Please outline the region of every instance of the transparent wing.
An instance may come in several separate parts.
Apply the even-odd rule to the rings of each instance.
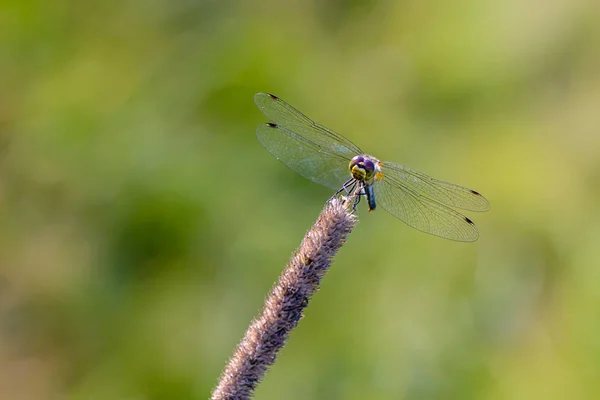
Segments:
[[[442,204],[461,209],[473,211],[486,211],[490,209],[490,205],[486,198],[479,193],[471,189],[447,182],[435,179],[424,174],[401,165],[389,162],[383,162],[382,171],[384,178],[394,182],[401,187],[409,189],[417,195],[423,196]]]
[[[471,220],[450,208],[416,192],[409,187],[387,176],[373,184],[377,203],[390,213],[412,227],[430,234],[453,240],[467,242],[476,241],[479,235],[477,228]]]
[[[342,187],[343,183],[351,177],[348,167],[350,159],[345,156],[334,152],[329,153],[321,147],[292,131],[270,123],[257,126],[256,135],[261,143],[274,157],[305,178],[336,190]]]
[[[299,136],[312,143],[320,151],[329,154],[335,154],[347,157],[349,159],[355,156],[363,153],[359,148],[347,139],[331,130],[316,123],[293,107],[277,97],[273,95],[265,93],[257,93],[254,97],[254,101],[262,113],[277,125],[281,127],[291,134]]]

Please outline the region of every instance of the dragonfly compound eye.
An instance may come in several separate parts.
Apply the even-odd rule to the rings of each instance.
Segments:
[[[375,167],[374,163],[370,160],[369,159],[365,159],[364,163],[364,167],[367,172],[373,172],[375,168]]]
[[[350,162],[351,167],[359,164],[364,162],[364,157],[360,156],[356,156],[352,158],[351,163]]]

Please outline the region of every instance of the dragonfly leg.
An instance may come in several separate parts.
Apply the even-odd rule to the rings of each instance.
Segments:
[[[355,180],[350,186],[346,187],[345,192],[346,190],[346,195],[349,196],[354,192],[356,187],[358,183]]]
[[[360,185],[358,181],[354,180],[354,181],[350,186],[346,188],[346,198],[349,200],[355,201],[356,202],[355,195],[357,191],[357,186],[359,186]],[[356,207],[357,203],[355,203],[354,205],[353,203],[353,209],[352,214],[356,209]]]
[[[363,183],[362,181],[358,183],[358,186],[355,191],[353,188],[354,193],[353,196],[355,197],[355,201],[354,201],[352,213],[356,212],[357,207],[361,200],[362,196],[366,194],[364,187],[364,181]]]
[[[341,188],[328,199],[328,202],[339,195],[341,192],[345,192],[346,195],[348,195],[353,191],[356,184],[356,180],[353,178],[351,178],[343,184]]]

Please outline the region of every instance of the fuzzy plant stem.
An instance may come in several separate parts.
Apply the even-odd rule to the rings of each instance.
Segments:
[[[250,399],[254,390],[276,358],[278,352],[285,344],[291,331],[297,326],[312,295],[318,290],[321,280],[330,266],[332,259],[343,244],[357,222],[357,218],[350,210],[350,202],[335,198],[327,203],[315,224],[306,234],[300,246],[292,256],[287,266],[267,298],[260,315],[252,321],[244,337],[224,370],[212,395],[212,400],[241,400]]]

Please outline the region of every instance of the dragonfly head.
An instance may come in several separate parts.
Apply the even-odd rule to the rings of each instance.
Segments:
[[[353,178],[360,181],[367,181],[371,179],[374,175],[376,171],[376,164],[377,160],[374,160],[366,156],[356,156],[349,162],[349,169]]]

